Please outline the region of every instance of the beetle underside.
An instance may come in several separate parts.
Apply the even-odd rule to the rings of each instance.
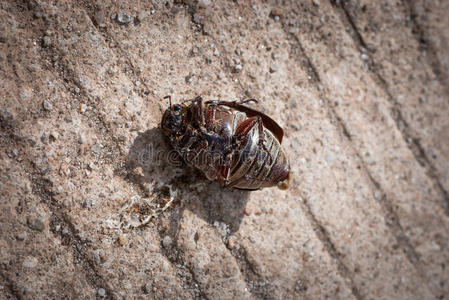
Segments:
[[[204,102],[200,96],[179,104],[171,105],[164,113],[161,126],[164,132],[168,137],[173,147],[187,163],[201,170],[208,179],[218,181],[221,186],[250,190],[255,190],[276,185],[285,190],[288,186],[290,168],[287,158],[281,146],[283,135],[283,130],[276,122],[266,115],[243,104],[257,100],[251,99],[239,102],[232,102],[216,100]]]

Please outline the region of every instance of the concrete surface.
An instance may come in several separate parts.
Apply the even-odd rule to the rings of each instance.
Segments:
[[[0,121],[1,131],[0,194],[0,299],[93,299],[98,298],[137,299],[449,299],[449,288],[449,36],[449,8],[445,1],[194,1],[27,1],[0,2]],[[239,100],[251,96],[260,99],[257,108],[272,116],[286,130],[283,145],[290,157],[294,175],[291,189],[283,192],[275,188],[252,192],[222,189],[172,156],[158,126],[167,102],[161,98],[169,93],[177,101],[200,95],[207,99]]]

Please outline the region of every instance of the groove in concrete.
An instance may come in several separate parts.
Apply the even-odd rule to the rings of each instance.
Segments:
[[[417,15],[415,12],[415,7],[414,1],[406,0],[402,0],[402,3],[406,10],[411,21],[412,33],[418,43],[428,54],[425,58],[427,63],[431,68],[434,74],[447,94],[449,95],[449,87],[447,84],[444,72],[443,73],[444,68],[438,58],[437,53],[433,44],[430,40],[425,37],[429,34],[422,28],[417,19]]]
[[[419,263],[419,257],[408,239],[404,233],[404,231],[399,222],[399,218],[393,209],[389,200],[384,196],[379,202],[382,209],[386,224],[389,229],[407,258],[417,270],[419,275],[423,278],[421,268],[416,266],[417,262]],[[353,294],[356,299],[362,299],[361,295],[352,279],[348,269],[341,260],[338,252],[333,245],[327,232],[323,226],[318,221],[311,210],[305,198],[304,209],[310,221],[318,229],[317,234],[328,252],[338,263],[341,276],[350,282]],[[318,89],[320,96],[326,103],[329,111],[329,115],[331,119],[335,119],[338,127],[347,140],[347,143],[356,155],[361,165],[361,170],[367,177],[371,183],[372,189],[380,190],[380,185],[376,182],[366,166],[360,155],[353,144],[351,136],[345,124],[323,92]],[[317,78],[319,83],[319,75],[317,69],[312,62],[306,53],[297,36],[292,33],[292,37],[298,45],[298,47],[301,51],[300,55],[306,59],[308,65],[303,69],[311,73],[311,78]]]
[[[379,69],[375,61],[370,58],[366,62],[369,68],[371,77],[385,93],[392,107],[390,114],[391,118],[395,121],[396,126],[406,144],[417,161],[424,170],[427,176],[433,184],[443,200],[442,201],[441,205],[446,215],[449,216],[449,193],[444,188],[439,178],[435,167],[428,157],[426,152],[419,139],[412,134],[408,124],[402,115],[401,109],[403,107],[395,101],[386,81],[377,70]],[[373,50],[368,48],[350,13],[345,1],[341,2],[341,6],[330,1],[340,18],[343,24],[348,24],[354,34],[351,36],[358,49],[361,46],[368,50]],[[404,130],[398,125],[403,124],[404,126]]]
[[[3,282],[4,282],[9,294],[16,299],[24,299],[18,290],[18,289],[16,285],[7,275],[2,272],[0,272],[0,277],[1,277]]]

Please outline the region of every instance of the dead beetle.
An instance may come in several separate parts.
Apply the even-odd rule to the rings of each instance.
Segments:
[[[163,115],[161,125],[163,132],[169,139],[172,146],[187,163],[201,170],[209,180],[217,180],[221,186],[249,190],[255,190],[276,185],[282,189],[287,189],[290,175],[290,165],[281,145],[284,132],[282,128],[270,117],[245,105],[249,102],[258,102],[254,99],[249,99],[242,101],[229,101],[213,100],[204,102],[200,96],[182,103],[172,105],[170,96],[165,96],[170,100],[170,105]]]

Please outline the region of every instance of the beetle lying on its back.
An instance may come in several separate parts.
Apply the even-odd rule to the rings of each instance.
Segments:
[[[240,189],[255,190],[276,185],[282,189],[288,188],[290,168],[288,160],[280,145],[283,137],[283,130],[276,122],[266,115],[243,105],[251,101],[257,102],[254,98],[239,102],[232,102],[216,100],[204,102],[201,97],[185,101],[181,104],[171,104],[171,96],[166,96],[170,101],[170,106],[165,112],[162,119],[161,126],[174,148],[188,164],[192,165],[201,170],[209,180],[217,180],[221,186],[227,186]]]

